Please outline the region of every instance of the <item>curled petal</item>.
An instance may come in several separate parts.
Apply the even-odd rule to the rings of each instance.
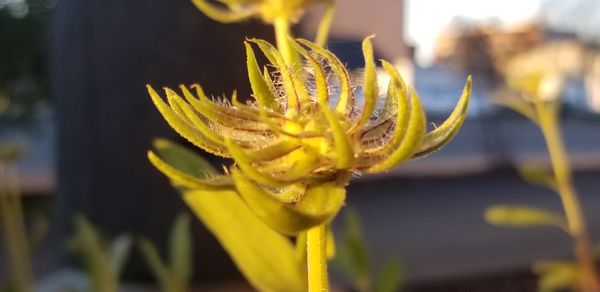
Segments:
[[[425,134],[426,122],[425,114],[417,94],[413,89],[411,92],[411,111],[410,120],[407,127],[407,132],[399,147],[382,161],[367,169],[367,172],[379,172],[387,170],[411,158],[421,143]]]
[[[287,101],[286,116],[296,116],[299,112],[299,100],[294,83],[293,79],[292,74],[288,68],[283,58],[280,54],[275,47],[274,47],[269,43],[263,40],[255,39],[251,39],[250,41],[257,44],[261,50],[273,65],[280,71],[283,84],[286,91],[287,97]]]
[[[189,141],[196,146],[216,155],[228,158],[231,157],[225,146],[219,143],[216,143],[198,131],[165,103],[154,89],[148,85],[147,88],[153,102],[159,111],[172,128]]]
[[[393,66],[393,65],[385,61],[381,61],[383,66],[390,76],[392,85],[389,87],[391,91],[387,94],[394,98],[397,109],[396,108],[395,128],[392,134],[385,144],[372,148],[368,148],[364,150],[364,153],[370,156],[376,156],[387,153],[399,147],[406,135],[409,120],[412,116],[411,107],[407,94],[408,88],[402,79],[398,71]],[[366,138],[367,135],[371,134],[372,130],[368,130],[363,133],[362,139]],[[388,133],[382,132],[385,136]]]
[[[350,91],[350,80],[347,72],[345,68],[341,62],[334,54],[311,42],[307,40],[303,39],[297,39],[298,42],[308,47],[315,52],[320,56],[326,60],[330,64],[333,71],[336,75],[339,80],[340,84],[340,94],[338,102],[335,108],[335,112],[343,116],[349,116],[354,106],[354,101]],[[350,109],[350,112],[347,110]]]
[[[194,109],[211,122],[220,124],[227,127],[236,128],[241,130],[257,132],[268,131],[268,127],[259,121],[258,117],[251,114],[224,108],[222,105],[215,104],[207,99],[209,98],[196,99],[186,86],[181,85],[180,88],[186,100]],[[197,91],[201,92],[203,96],[204,94],[199,85],[197,85]]]
[[[340,169],[345,169],[350,167],[354,161],[354,151],[349,138],[345,131],[340,124],[334,113],[329,108],[327,95],[329,95],[323,70],[316,60],[309,55],[308,52],[298,45],[295,41],[291,40],[291,42],[296,48],[311,64],[314,71],[317,90],[317,104],[322,114],[324,115],[328,122],[334,139],[334,145],[337,158],[336,167]]]
[[[466,118],[469,101],[470,99],[472,84],[471,76],[469,76],[460,98],[452,113],[450,115],[439,127],[429,133],[424,137],[422,145],[414,156],[417,157],[424,156],[438,150],[447,144],[458,132]]]
[[[175,111],[179,112],[180,116],[184,117],[199,131],[205,136],[215,143],[222,144],[223,142],[223,137],[208,127],[189,106],[183,99],[173,91],[165,87],[165,91],[170,105]]]
[[[363,110],[358,119],[352,127],[350,132],[353,132],[359,129],[368,122],[374,110],[378,94],[378,90],[376,68],[375,61],[374,63],[373,48],[370,39],[375,36],[369,36],[363,40],[362,47],[365,62],[364,75],[364,85],[363,89],[364,95],[364,103]]]

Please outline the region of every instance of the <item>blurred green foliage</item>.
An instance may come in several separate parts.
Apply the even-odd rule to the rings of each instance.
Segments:
[[[162,288],[162,291],[169,292],[185,292],[190,290],[190,284],[192,276],[192,261],[193,245],[191,236],[190,225],[191,217],[185,213],[181,213],[174,222],[170,237],[169,246],[169,255],[168,262],[162,260],[156,247],[148,238],[142,238],[139,242],[139,246],[149,266],[154,273]]]
[[[48,62],[47,53],[49,45],[49,19],[55,0],[0,0],[0,128],[9,127],[14,127],[30,120],[36,109],[42,101],[47,100],[49,89]]]
[[[371,268],[368,251],[359,216],[357,211],[350,207],[346,207],[344,211],[345,226],[341,238],[338,242],[337,251],[337,255],[335,259],[336,266],[351,280],[355,290],[361,292],[389,292],[398,291],[402,285],[402,270],[399,262],[393,258],[384,263],[383,267],[376,272]],[[376,276],[374,282],[372,276]]]
[[[110,242],[106,242],[94,226],[84,217],[79,215],[74,218],[75,228],[75,233],[70,243],[70,248],[74,251],[78,253],[84,265],[87,274],[90,287],[88,291],[99,292],[117,292],[119,285],[119,276],[125,263],[128,259],[131,248],[133,242],[132,237],[126,234],[119,235]]]

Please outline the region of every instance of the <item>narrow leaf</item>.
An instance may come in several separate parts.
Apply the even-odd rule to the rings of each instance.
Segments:
[[[113,240],[111,245],[110,252],[110,261],[114,272],[116,276],[120,275],[123,268],[130,254],[131,249],[133,242],[132,236],[124,234],[117,237]]]
[[[170,254],[170,264],[172,273],[178,277],[182,283],[187,283],[190,279],[192,275],[192,260],[193,256],[192,251],[192,243],[190,227],[190,216],[185,213],[181,213],[176,219],[171,233],[169,246]]]
[[[545,169],[538,166],[532,165],[524,165],[519,168],[519,173],[523,179],[532,184],[541,186],[549,188],[553,190],[557,190],[557,183],[553,173]]]
[[[316,37],[315,39],[315,43],[323,48],[325,46],[328,38],[331,25],[332,24],[335,12],[335,8],[334,1],[327,1],[327,6],[319,24]]]
[[[153,272],[158,281],[165,291],[171,286],[173,276],[167,266],[162,260],[155,245],[146,238],[141,238],[138,244],[143,256],[145,257],[146,261]]]
[[[490,224],[499,226],[516,227],[550,226],[555,226],[566,230],[566,223],[564,217],[549,211],[541,209],[518,205],[496,205],[487,209],[485,213],[485,219]]]
[[[154,152],[148,151],[148,158],[153,165],[160,171],[170,179],[172,183],[178,187],[182,187],[196,189],[218,190],[221,189],[232,189],[233,183],[229,176],[217,176],[205,179],[201,179],[178,170],[158,157]]]
[[[383,269],[380,273],[375,285],[374,292],[391,292],[398,291],[401,285],[402,275],[401,267],[398,261],[392,260],[386,262]]]
[[[76,232],[72,247],[80,254],[85,264],[88,277],[93,291],[98,292],[116,292],[118,287],[118,280],[106,250],[98,233],[89,221],[82,216],[79,215],[75,217],[75,228]]]
[[[539,275],[538,286],[538,291],[543,292],[553,292],[566,290],[570,290],[576,286],[579,276],[577,265],[573,262],[559,261],[541,261],[535,263],[533,269],[535,273]]]
[[[216,174],[217,173],[213,166],[207,161],[191,150],[178,144],[165,139],[158,138],[153,141],[153,146],[160,154],[160,156],[176,169],[187,174],[200,178],[207,178]]]
[[[336,263],[348,276],[354,282],[355,288],[359,291],[369,291],[371,284],[369,268],[369,262],[367,250],[359,217],[355,209],[349,207],[344,210],[344,230],[341,239],[339,240],[338,255],[336,258]]]

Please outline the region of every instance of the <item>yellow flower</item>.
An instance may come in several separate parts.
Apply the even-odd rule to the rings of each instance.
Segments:
[[[217,21],[225,23],[238,22],[253,17],[260,17],[264,21],[268,23],[274,23],[277,18],[282,17],[290,20],[294,22],[298,21],[308,6],[321,3],[332,3],[332,0],[219,0],[215,1],[222,4],[222,8],[208,0],[193,0],[193,2],[204,14]]]
[[[148,90],[155,105],[170,125],[181,135],[197,146],[215,155],[233,159],[235,163],[223,175],[198,177],[171,166],[150,151],[149,159],[176,184],[186,188],[208,190],[235,189],[248,205],[262,219],[274,229],[285,234],[294,234],[328,221],[338,212],[345,199],[345,187],[353,174],[382,172],[391,169],[412,158],[426,155],[444,146],[457,132],[465,119],[471,90],[471,82],[469,78],[456,107],[447,120],[430,132],[426,134],[426,117],[417,93],[404,83],[398,71],[389,62],[381,61],[383,68],[391,77],[386,94],[381,94],[382,103],[378,103],[379,96],[376,70],[370,38],[366,38],[362,44],[365,62],[364,83],[352,81],[347,70],[333,53],[307,40],[289,40],[292,47],[303,57],[307,65],[303,68],[286,64],[278,50],[266,41],[253,39],[246,42],[247,68],[254,99],[246,103],[238,102],[235,92],[230,101],[209,99],[199,85],[192,85],[193,93],[185,86],[179,87],[184,98],[171,89],[165,88],[168,103],[149,85]],[[254,52],[253,45],[258,47],[269,61],[271,66],[259,67]]]

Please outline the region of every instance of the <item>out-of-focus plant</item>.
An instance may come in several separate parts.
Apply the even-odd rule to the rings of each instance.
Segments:
[[[359,216],[355,209],[351,208],[345,208],[344,212],[345,222],[344,231],[338,245],[335,262],[340,269],[352,280],[355,290],[359,292],[390,292],[397,291],[402,283],[401,267],[397,260],[388,260],[380,270],[375,282],[373,280],[373,272],[370,267],[367,247]]]
[[[525,206],[498,205],[490,208],[486,211],[485,218],[492,224],[502,226],[522,227],[546,225],[558,227],[566,231],[574,239],[574,252],[578,263],[572,263],[559,261],[539,262],[534,265],[534,271],[540,275],[539,287],[540,291],[555,291],[567,288],[577,289],[581,291],[592,292],[600,291],[600,286],[582,209],[577,193],[572,181],[572,171],[567,156],[559,124],[562,85],[564,81],[559,74],[546,74],[542,71],[524,75],[508,76],[507,82],[510,87],[518,92],[512,95],[503,95],[498,102],[520,113],[539,126],[545,139],[549,153],[552,168],[551,172],[535,166],[526,166],[521,168],[521,174],[529,182],[544,186],[558,193],[564,209],[564,215]]]
[[[165,263],[161,258],[157,249],[154,244],[144,237],[139,242],[139,246],[147,261],[161,285],[164,292],[184,292],[189,291],[189,284],[191,280],[192,272],[192,242],[190,228],[190,218],[188,214],[182,213],[176,219],[171,232],[169,246],[169,263]]]
[[[48,77],[46,55],[46,48],[48,43],[49,27],[47,23],[50,19],[51,10],[55,1],[47,0],[12,0],[7,1],[0,1],[0,57],[0,105],[0,109],[5,108],[6,110],[0,118],[0,127],[13,127],[18,124],[29,121],[39,106],[48,97]]]
[[[22,147],[15,143],[6,142],[0,145],[0,220],[2,223],[2,229],[6,247],[6,256],[11,274],[10,283],[8,283],[9,291],[21,291],[26,292],[33,291],[32,286],[33,274],[30,259],[30,245],[24,219],[21,194],[19,186],[18,173],[15,163],[22,154]]]
[[[132,237],[126,234],[117,236],[110,244],[106,244],[101,236],[91,223],[81,215],[77,215],[74,220],[75,226],[75,234],[70,243],[70,247],[79,254],[84,264],[88,278],[89,290],[97,292],[117,292],[119,285],[119,276],[123,267],[126,262],[130,252],[132,243]]]
[[[246,103],[238,101],[235,92],[230,100],[211,100],[199,85],[192,85],[195,95],[185,86],[180,86],[181,95],[165,87],[166,103],[150,85],[148,91],[155,105],[173,129],[196,146],[216,155],[233,159],[234,163],[220,174],[202,159],[186,149],[163,140],[154,143],[158,154],[149,151],[149,160],[182,191],[186,202],[223,245],[246,277],[257,289],[265,291],[328,291],[327,264],[326,258],[328,226],[345,202],[345,188],[353,174],[385,172],[415,157],[424,156],[445,146],[458,131],[466,116],[472,83],[469,77],[456,107],[447,120],[427,134],[426,117],[416,91],[405,84],[396,68],[386,61],[381,61],[383,68],[391,77],[386,93],[379,94],[376,69],[370,37],[364,40],[362,46],[365,62],[363,82],[352,80],[348,71],[338,58],[322,46],[331,15],[326,15],[318,35],[320,44],[303,39],[292,39],[289,27],[308,5],[322,1],[267,1],[229,0],[220,2],[225,6],[218,7],[205,1],[195,1],[196,5],[209,16],[224,22],[237,21],[256,14],[275,26],[277,48],[264,40],[250,39],[245,42],[248,74],[254,100]],[[260,67],[254,52],[256,46],[270,63]],[[241,12],[244,17],[221,18]],[[296,247],[289,241],[288,236],[296,237]]]

